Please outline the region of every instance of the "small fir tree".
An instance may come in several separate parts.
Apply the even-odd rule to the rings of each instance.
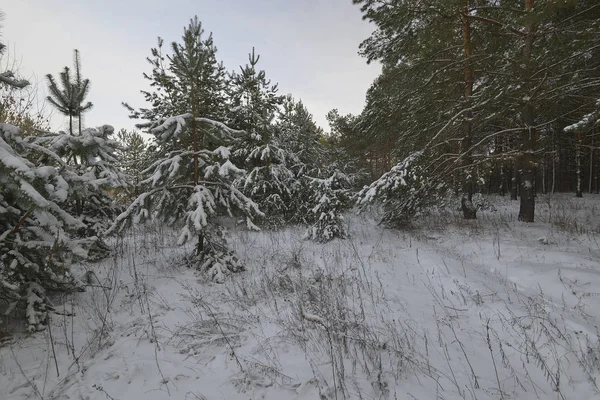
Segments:
[[[348,233],[342,212],[347,209],[350,203],[350,182],[347,176],[339,171],[335,171],[328,179],[308,178],[312,189],[312,202],[314,206],[310,211],[311,218],[314,222],[305,234],[305,238],[318,242],[325,243],[337,238],[343,239],[348,237]]]

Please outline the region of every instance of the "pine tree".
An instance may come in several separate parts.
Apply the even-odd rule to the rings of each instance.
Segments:
[[[216,218],[223,215],[242,217],[249,229],[257,229],[252,221],[253,217],[262,215],[256,204],[235,187],[234,180],[245,173],[230,161],[230,147],[220,146],[213,149],[203,149],[196,151],[188,147],[170,152],[156,161],[148,168],[149,174],[141,183],[146,190],[119,216],[109,231],[117,233],[133,223],[141,223],[151,220],[158,220],[170,224],[183,223],[179,238],[179,244],[196,239],[196,251],[189,259],[189,264],[207,273],[214,281],[222,283],[230,272],[239,272],[244,268],[226,245],[221,227]],[[178,138],[188,135],[192,125],[206,133],[208,141],[220,140],[224,145],[233,143],[242,132],[231,129],[221,123],[205,118],[194,118],[192,113],[186,114],[152,122],[147,125],[148,133],[153,134],[158,144],[182,141]],[[194,165],[198,165],[201,180],[195,181]]]
[[[323,178],[328,176],[327,168],[328,163],[326,150],[323,144],[323,130],[317,126],[309,112],[301,101],[295,101],[289,94],[284,100],[275,126],[272,143],[287,153],[293,155],[293,158],[288,158],[292,163],[287,166],[294,173],[294,177],[288,185],[292,197],[286,204],[286,222],[305,224],[310,223],[311,198],[315,187],[310,185],[311,180],[307,177]]]
[[[82,79],[79,53],[76,49],[74,53],[75,76],[72,81],[70,70],[67,66],[60,74],[60,82],[62,85],[62,89],[59,88],[55,79],[51,74],[46,75],[49,83],[50,96],[46,98],[58,111],[64,115],[69,117],[69,133],[73,136],[73,118],[77,117],[79,121],[79,134],[82,135],[82,126],[81,119],[83,113],[90,110],[94,104],[90,102],[83,104],[89,92],[90,87],[90,83],[89,79]]]
[[[38,161],[56,167],[69,167],[60,170],[61,177],[69,184],[69,195],[62,207],[83,222],[84,226],[79,229],[70,232],[73,236],[83,238],[93,238],[93,245],[90,249],[89,260],[98,260],[104,258],[110,254],[110,248],[103,240],[104,233],[119,212],[119,208],[115,203],[109,192],[129,186],[129,180],[118,168],[119,143],[113,139],[114,128],[108,124],[97,128],[85,128],[79,136],[73,136],[64,132],[54,133],[45,132],[30,140],[42,154]],[[48,154],[60,156],[60,161],[55,157],[48,156]]]
[[[229,273],[241,271],[243,267],[227,246],[217,217],[224,215],[236,216],[244,219],[248,229],[257,229],[252,220],[254,216],[262,215],[256,204],[235,187],[234,181],[246,172],[230,160],[231,147],[247,134],[207,117],[209,115],[224,115],[224,110],[219,107],[222,88],[220,84],[221,67],[216,68],[215,50],[211,37],[205,42],[201,38],[203,32],[199,20],[195,17],[185,29],[181,43],[172,42],[173,54],[165,56],[161,61],[169,61],[165,67],[157,61],[154,65],[153,79],[160,92],[148,93],[146,98],[152,101],[152,108],[132,112],[132,117],[148,117],[151,121],[138,125],[154,137],[157,159],[147,168],[148,174],[141,183],[144,190],[125,212],[118,217],[109,232],[121,231],[132,223],[140,223],[150,220],[159,220],[170,224],[181,223],[185,226],[180,231],[179,244],[196,239],[196,251],[188,260],[189,264],[206,272],[215,282],[223,282]],[[164,111],[183,108],[185,113],[166,117],[160,116]],[[161,52],[152,50],[156,57],[162,57]]]
[[[313,117],[301,101],[296,101],[290,94],[284,99],[275,128],[275,132],[273,140],[278,146],[287,150],[297,156],[303,168],[309,168],[312,175],[319,175],[314,173],[313,169],[319,169],[323,167],[325,163],[325,153],[323,145],[321,141],[324,134],[322,129],[315,124]]]
[[[163,52],[164,40],[159,37],[157,47],[151,49],[151,56],[147,58],[152,70],[150,74],[143,73],[144,78],[149,81],[152,91],[141,91],[146,101],[152,107],[135,109],[126,103],[122,103],[130,112],[130,117],[147,121],[183,114],[190,112],[189,99],[193,96],[196,100],[196,108],[203,117],[222,121],[226,120],[226,75],[224,65],[216,59],[217,51],[211,32],[204,40],[204,31],[201,24],[196,15],[184,30],[184,34],[182,38],[183,44],[171,43],[171,54]],[[183,58],[191,62],[198,61],[197,67],[201,66],[200,70],[195,70],[193,65],[184,66],[180,62]]]
[[[274,129],[273,121],[283,98],[277,94],[277,85],[270,82],[266,77],[266,71],[256,69],[260,58],[253,49],[248,58],[249,63],[240,68],[240,73],[233,72],[230,74],[229,105],[229,121],[232,126],[245,130],[246,134],[234,147],[233,158],[249,172],[236,181],[236,186],[246,195],[254,201],[265,215],[260,224],[274,228],[280,226],[284,223],[289,212],[288,206],[292,197],[292,188],[296,178],[295,174],[290,168],[297,163],[297,157],[273,143],[272,137]]]
[[[49,295],[51,291],[70,291],[79,287],[78,281],[70,274],[69,265],[75,260],[87,257],[87,249],[92,242],[87,238],[74,238],[68,233],[86,228],[84,223],[71,215],[64,209],[72,190],[63,177],[69,170],[58,155],[49,150],[43,152],[58,164],[59,168],[43,165],[38,166],[26,158],[30,154],[39,152],[39,147],[22,139],[20,128],[0,122],[0,288],[0,305],[9,307],[3,311],[6,316],[15,311],[20,315],[24,314],[30,331],[43,329],[48,320],[52,307]]]
[[[272,128],[271,126],[283,97],[277,94],[278,90],[277,84],[272,84],[266,77],[266,71],[256,69],[260,58],[253,48],[248,57],[248,64],[240,68],[240,72],[231,72],[229,88],[230,108],[228,121],[231,126],[259,136],[264,143],[269,143]]]
[[[382,222],[389,226],[400,228],[404,228],[411,225],[413,219],[426,214],[432,205],[440,202],[439,193],[443,193],[443,187],[438,187],[436,192],[430,189],[435,186],[432,182],[433,178],[429,175],[423,165],[427,165],[428,161],[422,152],[415,152],[398,163],[394,167],[368,186],[364,187],[357,196],[357,203],[360,208],[364,209],[372,204],[378,203],[384,205],[384,213]]]
[[[312,191],[311,205],[315,205],[310,210],[310,220],[314,221],[305,234],[305,238],[321,243],[325,243],[337,238],[343,239],[348,237],[348,232],[342,212],[350,206],[350,181],[347,176],[339,171],[335,171],[331,176],[325,179],[313,178],[309,178]]]
[[[131,200],[135,199],[140,193],[140,183],[143,178],[143,172],[151,163],[149,160],[150,156],[150,152],[146,143],[141,134],[136,131],[128,131],[123,129],[118,132],[118,139],[120,143],[119,158],[119,167],[129,178],[131,186],[129,189]]]
[[[446,2],[353,0],[361,6],[365,18],[377,24],[378,30],[360,46],[368,61],[379,60],[384,64],[383,72],[369,92],[361,121],[365,133],[383,144],[389,132],[400,132],[395,141],[394,158],[402,160],[416,151],[424,151],[427,173],[460,192],[464,218],[476,217],[476,208],[472,203],[472,195],[494,168],[500,171],[503,189],[507,186],[507,171],[512,170],[513,196],[522,195],[518,219],[532,223],[535,212],[535,192],[539,182],[538,155],[542,152],[541,145],[567,125],[576,121],[589,106],[599,87],[598,74],[598,8],[593,1],[519,0],[496,2],[484,0],[465,0]],[[579,145],[574,145],[575,156]],[[434,190],[438,183],[432,180]]]
[[[40,148],[22,139],[22,129],[10,124],[0,122],[0,304],[4,316],[15,314],[25,317],[27,329],[31,331],[43,329],[53,308],[48,293],[52,291],[70,291],[79,287],[77,280],[70,274],[69,265],[75,259],[86,257],[90,240],[71,238],[67,232],[83,228],[84,224],[64,210],[63,203],[68,199],[69,185],[59,173],[69,169],[64,165],[59,169],[44,165],[37,165],[27,158],[39,154]],[[18,78],[11,70],[0,74],[0,86],[19,88],[27,86],[28,82]],[[60,157],[50,151],[43,150],[47,156],[62,164]],[[0,327],[5,322],[0,318]],[[0,43],[0,52],[3,47]]]

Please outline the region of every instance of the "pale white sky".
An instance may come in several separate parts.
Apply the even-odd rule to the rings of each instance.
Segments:
[[[142,78],[142,73],[151,71],[146,60],[159,35],[168,43],[180,40],[184,27],[194,15],[198,15],[206,32],[213,32],[219,58],[229,71],[246,63],[248,53],[254,45],[261,56],[259,65],[273,82],[278,82],[281,94],[290,93],[302,99],[319,124],[328,130],[325,115],[330,109],[337,108],[343,113],[359,113],[363,108],[365,92],[380,70],[380,65],[368,65],[357,53],[359,43],[371,34],[372,27],[361,19],[360,9],[349,0],[42,0],[8,0],[1,3],[0,8],[5,14],[2,32],[3,40],[18,57],[22,75],[42,87],[46,87],[45,74],[50,73],[57,76],[64,66],[71,66],[75,47],[81,52],[83,75],[91,80],[91,90],[88,98],[95,105],[85,118],[86,126],[110,124],[117,128],[132,129],[136,121],[128,119],[128,113],[120,103],[124,101],[136,107],[145,105],[139,90],[147,87],[147,81]],[[64,128],[64,118],[57,116],[52,120],[55,128]]]

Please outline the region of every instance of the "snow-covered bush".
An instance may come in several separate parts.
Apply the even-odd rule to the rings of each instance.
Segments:
[[[78,237],[97,237],[90,251],[90,257],[95,260],[104,258],[108,255],[110,250],[101,237],[121,210],[115,203],[109,191],[128,186],[128,177],[118,169],[118,157],[119,143],[111,137],[114,133],[114,128],[108,124],[97,128],[89,128],[82,131],[81,135],[75,136],[63,132],[55,133],[46,133],[38,137],[32,138],[34,144],[44,148],[59,156],[70,168],[60,170],[61,175],[69,185],[69,195],[64,207],[69,213],[80,218],[85,226],[72,233]],[[46,164],[57,166],[54,160],[43,153],[39,160]]]
[[[264,214],[260,221],[262,225],[271,228],[281,227],[286,221],[290,213],[290,208],[293,203],[294,189],[297,185],[296,173],[290,168],[299,162],[291,153],[272,144],[265,144],[255,141],[253,146],[251,142],[243,148],[236,150],[235,155],[247,153],[248,154],[243,161],[249,170],[248,173],[236,180],[236,185],[241,191],[255,202]]]
[[[348,234],[342,213],[349,205],[349,192],[348,188],[350,185],[348,178],[339,171],[335,171],[328,179],[308,178],[310,183],[312,199],[316,205],[309,211],[310,219],[314,220],[313,225],[306,232],[305,238],[320,242],[327,242],[336,238],[346,238]]]
[[[436,184],[434,179],[426,175],[421,163],[422,153],[416,152],[407,157],[370,185],[362,189],[357,196],[358,206],[363,209],[372,203],[381,203],[384,207],[383,223],[397,227],[404,227],[415,218],[426,212],[428,207],[435,203],[443,189],[442,184]]]
[[[48,318],[48,313],[52,308],[47,294],[51,290],[74,290],[78,285],[69,270],[69,265],[74,258],[87,256],[87,247],[91,244],[88,238],[72,238],[69,233],[86,228],[84,222],[72,216],[65,208],[73,189],[63,175],[73,173],[63,160],[50,150],[25,141],[20,137],[20,129],[8,124],[0,123],[0,305],[5,316],[12,312],[25,313],[28,330],[42,329]],[[58,167],[36,164],[27,159],[28,155],[40,152],[55,163]]]

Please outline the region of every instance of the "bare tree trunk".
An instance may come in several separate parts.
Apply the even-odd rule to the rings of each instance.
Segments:
[[[542,193],[545,194],[547,193],[546,186],[546,161],[547,157],[545,154],[542,164]]]
[[[537,170],[537,162],[535,152],[538,146],[538,133],[535,126],[535,111],[530,97],[523,107],[522,115],[526,126],[523,131],[523,144],[521,152],[517,157],[519,172],[521,178],[520,187],[521,198],[518,219],[524,222],[534,222],[535,210],[535,178]],[[535,29],[535,24],[529,23],[525,28],[523,54],[525,66],[525,83],[527,88],[530,88],[531,66],[531,59]],[[525,0],[525,8],[528,13],[534,8],[534,0]]]
[[[193,161],[193,173],[194,185],[197,186],[199,181],[199,155],[198,157],[199,145],[197,123],[196,118],[199,116],[197,108],[198,108],[197,102],[196,89],[194,82],[194,77],[192,77],[191,81],[191,97],[192,105],[191,103],[192,115],[192,122],[191,126],[193,145],[194,156]]]
[[[553,129],[552,138],[553,149],[552,156],[552,184],[551,193],[553,194],[555,193],[556,185],[556,159],[557,155],[556,144],[556,134],[554,130]]]
[[[477,210],[473,205],[472,201],[474,190],[472,164],[473,163],[471,145],[472,147],[472,112],[469,111],[463,124],[463,139],[461,145],[462,149],[463,171],[467,176],[463,178],[461,205],[464,219],[476,219]],[[465,69],[465,88],[464,90],[465,104],[468,108],[470,104],[473,92],[474,76],[474,70],[471,63],[471,59],[473,52],[471,40],[471,24],[468,18],[469,8],[469,0],[464,0],[461,16],[463,32],[464,51],[467,62]]]
[[[576,159],[576,198],[583,198],[582,185],[582,176],[581,153],[581,134],[579,133],[577,138],[576,151],[576,155],[575,153]]]
[[[593,189],[594,161],[594,155],[595,151],[594,146],[594,135],[592,135],[591,142],[590,152],[589,171],[588,193],[592,194],[593,193]]]
[[[511,181],[511,200],[518,200],[519,192],[519,175],[517,163],[517,159],[513,160],[513,165]]]
[[[500,165],[500,183],[499,187],[500,195],[503,196],[506,194],[506,185],[505,187],[506,178],[504,168],[504,162],[502,161]]]

